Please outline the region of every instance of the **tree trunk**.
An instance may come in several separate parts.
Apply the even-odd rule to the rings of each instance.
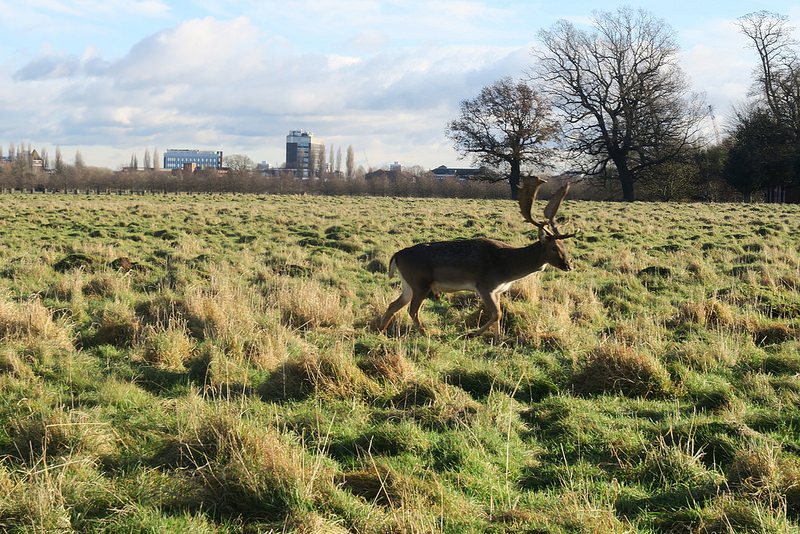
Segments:
[[[620,182],[622,187],[623,199],[626,202],[632,202],[635,200],[634,189],[634,178],[633,174],[628,169],[624,169],[618,168]]]
[[[518,192],[520,180],[520,163],[517,159],[517,161],[510,161],[510,168],[511,166],[510,172],[509,179],[511,191],[511,199],[516,201],[518,198]]]

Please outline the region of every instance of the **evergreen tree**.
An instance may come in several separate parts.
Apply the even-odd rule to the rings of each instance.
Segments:
[[[64,164],[61,151],[60,146],[56,146],[55,163],[54,170],[57,175],[62,175],[64,171]]]
[[[347,149],[346,162],[346,176],[348,180],[353,179],[355,174],[355,162],[354,151],[352,145],[349,145]]]

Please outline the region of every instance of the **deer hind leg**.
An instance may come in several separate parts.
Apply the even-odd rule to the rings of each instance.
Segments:
[[[425,287],[417,287],[413,292],[413,294],[409,308],[409,314],[414,324],[423,334],[427,334],[419,319],[419,309],[431,290],[430,286]]]
[[[402,289],[402,293],[397,299],[390,304],[387,310],[381,319],[379,327],[381,331],[385,330],[391,320],[396,313],[412,300],[413,291],[410,285],[401,277]]]
[[[469,335],[475,337],[481,335],[489,328],[494,326],[494,334],[495,340],[499,340],[500,336],[500,320],[502,317],[502,312],[499,303],[499,294],[489,291],[478,291],[479,294],[485,306],[490,311],[490,317],[488,321],[477,330]]]

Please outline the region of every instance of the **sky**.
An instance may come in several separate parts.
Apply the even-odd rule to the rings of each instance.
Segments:
[[[222,150],[225,155],[242,154],[277,167],[285,161],[285,138],[290,130],[308,130],[342,153],[352,144],[358,165],[378,168],[396,161],[404,165],[465,167],[472,162],[461,159],[445,133],[447,122],[457,118],[460,101],[477,96],[482,88],[506,76],[521,77],[530,72],[539,31],[549,29],[561,18],[582,26],[590,23],[593,11],[614,11],[622,5],[646,8],[674,31],[681,49],[680,66],[713,108],[719,128],[724,132],[733,108],[746,100],[757,58],[736,25],[737,18],[759,8],[788,16],[791,26],[800,26],[800,5],[795,1],[751,1],[729,0],[622,3],[601,0],[564,2],[463,0],[299,0],[278,2],[259,0],[0,0],[0,149],[5,156],[11,144],[44,148],[52,158],[58,146],[67,162],[79,151],[86,165],[118,169],[129,164],[134,153],[141,165],[145,153],[176,148]]]

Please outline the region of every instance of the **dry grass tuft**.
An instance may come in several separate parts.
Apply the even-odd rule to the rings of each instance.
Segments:
[[[792,532],[783,521],[776,520],[777,516],[773,515],[757,501],[737,499],[735,495],[728,493],[724,493],[709,500],[700,507],[690,510],[684,510],[668,513],[663,517],[654,522],[660,532],[686,532],[708,534],[727,534],[743,532]]]
[[[10,433],[13,437],[12,448],[8,453],[24,461],[35,461],[40,458],[78,457],[108,457],[116,452],[118,439],[110,425],[93,420],[90,414],[76,410],[70,410],[69,412],[57,411],[45,419],[31,417],[13,423]]]
[[[113,298],[123,293],[129,289],[130,283],[129,278],[107,273],[101,273],[89,279],[82,288],[82,293],[88,297],[99,298]]]
[[[30,366],[20,356],[16,348],[11,345],[5,345],[0,348],[0,373],[5,373],[19,379],[28,379],[33,378],[34,374]]]
[[[265,400],[302,399],[314,393],[349,398],[369,392],[374,384],[366,376],[355,364],[351,355],[346,352],[343,346],[334,347],[320,354],[314,347],[306,346],[306,351],[299,357],[289,360],[272,373],[269,379],[259,386],[258,392]]]
[[[168,324],[172,321],[182,321],[186,322],[188,328],[194,337],[201,339],[203,338],[203,324],[201,320],[190,312],[186,300],[170,294],[158,294],[136,306],[136,314],[144,324],[155,325],[159,325]]]
[[[111,304],[104,309],[101,316],[95,333],[92,340],[93,344],[98,345],[108,344],[120,347],[129,347],[134,345],[141,333],[142,329],[140,322],[133,309],[121,303],[116,302]]]
[[[255,329],[257,325],[256,318],[260,316],[260,310],[263,306],[257,293],[246,288],[234,285],[232,280],[214,277],[208,287],[193,286],[186,291],[185,300],[175,303],[181,308],[185,308],[185,313],[189,322],[198,326],[202,325],[204,336],[209,338],[224,337],[230,334]]]
[[[572,378],[571,384],[576,393],[586,395],[615,392],[634,397],[661,397],[667,394],[671,388],[670,378],[665,368],[651,355],[636,351],[628,346],[619,344],[609,344],[597,348],[589,353]]]
[[[777,443],[752,443],[748,449],[737,451],[727,472],[727,481],[729,486],[736,491],[757,499],[766,505],[786,510],[796,516],[800,511],[800,463],[796,458],[788,457]]]
[[[20,303],[16,303],[0,298],[0,340],[31,342],[43,339],[54,342],[59,346],[66,349],[71,349],[73,333],[71,328],[64,319],[54,321],[52,312],[42,304],[40,300],[34,298]]]
[[[150,326],[145,326],[140,345],[143,360],[148,364],[160,369],[179,371],[184,370],[186,362],[190,360],[195,346],[194,342],[188,334],[185,324],[173,321],[167,328]]]
[[[412,407],[433,405],[438,398],[437,383],[414,382],[409,384],[400,392],[391,398],[391,404],[395,407],[403,410]]]
[[[541,293],[540,286],[537,276],[533,275],[514,282],[506,293],[508,299],[514,301],[519,300],[523,300],[536,305],[539,301]]]
[[[319,514],[313,513],[304,513],[293,519],[291,523],[291,526],[296,534],[347,534],[351,531],[325,518]]]
[[[759,446],[757,445],[746,450],[741,450],[736,453],[728,470],[727,477],[729,485],[735,488],[749,492],[758,492],[763,489],[775,488],[779,482],[779,447],[766,445]]]
[[[363,498],[368,502],[375,503],[385,506],[390,506],[400,501],[400,496],[398,490],[398,477],[391,470],[384,466],[374,466],[373,468],[342,474],[342,486],[353,494]]]
[[[652,346],[657,345],[662,341],[665,336],[665,331],[664,326],[656,322],[656,318],[649,314],[642,314],[628,319],[622,319],[615,324],[612,331],[612,336],[613,340],[623,345],[630,346]]]
[[[691,436],[685,440],[681,439],[675,440],[671,434],[668,440],[662,437],[646,446],[643,460],[637,470],[636,477],[643,481],[662,487],[666,487],[677,482],[689,486],[699,486],[714,480],[715,474],[707,469],[702,460],[706,454],[700,444]]]
[[[349,307],[343,306],[340,295],[335,288],[326,287],[314,280],[284,278],[280,278],[273,291],[269,296],[269,302],[279,310],[284,324],[293,328],[304,329],[314,329],[322,327],[345,327],[352,324],[352,312]]]
[[[398,393],[390,399],[390,405],[428,428],[437,429],[452,428],[464,424],[470,425],[481,407],[464,389],[437,381],[421,381],[409,383]]]
[[[775,323],[777,324],[762,325],[754,324],[747,327],[756,345],[762,347],[780,344],[792,340],[800,340],[800,329],[784,324]]]
[[[728,305],[723,302],[713,298],[702,301],[688,301],[681,304],[676,320],[680,324],[686,324],[703,326],[732,327],[735,325],[735,319],[733,313]]]
[[[48,291],[47,295],[63,301],[82,301],[84,296],[83,292],[83,288],[85,284],[85,273],[81,270],[74,270],[59,278],[51,287]]]
[[[3,464],[0,468],[0,531],[5,532],[70,532],[75,530],[71,520],[69,507],[61,486],[66,469],[53,473],[42,470],[33,471],[39,475],[12,473]]]
[[[422,519],[418,516],[441,504],[442,497],[440,489],[426,480],[413,475],[406,474],[381,462],[377,462],[365,469],[343,473],[341,477],[341,487],[371,504],[376,504],[390,511],[400,525],[385,524],[384,528],[395,526],[397,532],[415,532],[428,530],[415,525]],[[395,528],[390,528],[388,532],[394,532]]]
[[[182,493],[163,495],[166,501],[180,507],[212,509],[215,514],[242,517],[265,517],[271,519],[285,519],[305,512],[312,501],[320,499],[332,490],[333,474],[322,460],[307,457],[303,448],[274,429],[254,425],[236,414],[222,413],[206,417],[199,426],[187,429],[183,437],[168,444],[154,460],[166,466],[179,468],[183,474],[180,480]]]
[[[402,350],[397,350],[384,345],[369,351],[365,357],[358,362],[358,366],[369,378],[384,380],[388,382],[405,382],[416,373],[415,365],[406,358]]]

